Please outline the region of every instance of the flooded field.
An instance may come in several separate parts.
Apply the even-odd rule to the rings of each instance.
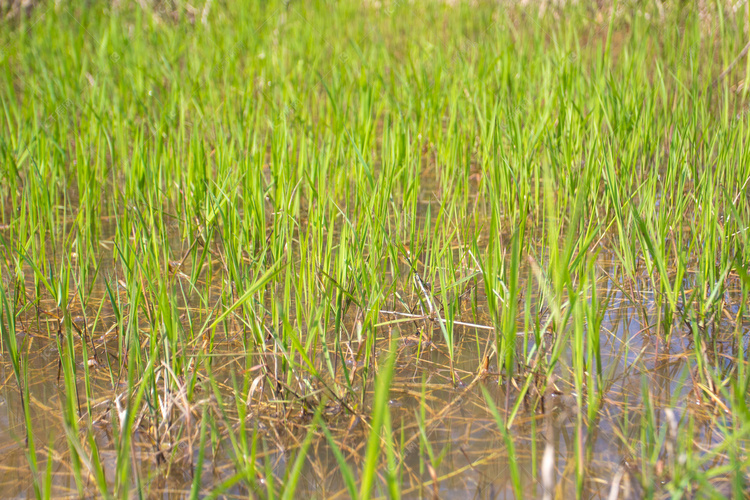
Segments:
[[[748,396],[750,169],[747,85],[748,5],[576,4],[572,5],[420,2],[268,3],[92,3],[32,3],[6,13],[1,34],[0,217],[0,489],[3,497],[232,498],[716,498],[748,496],[750,477]]]
[[[597,379],[586,373],[579,405],[570,328],[554,329],[548,317],[538,314],[540,293],[532,283],[520,282],[529,295],[520,300],[534,312],[517,320],[516,365],[512,380],[499,373],[493,357],[494,334],[484,295],[467,284],[455,322],[452,357],[438,325],[426,315],[403,311],[381,312],[371,345],[353,333],[328,344],[328,352],[340,352],[334,378],[325,369],[326,357],[318,351],[311,361],[322,369],[317,376],[309,372],[286,383],[277,379],[285,354],[273,346],[262,352],[249,352],[241,325],[216,334],[212,348],[185,346],[183,356],[190,365],[210,359],[210,372],[197,367],[192,397],[186,396],[190,381],[172,374],[167,366],[156,369],[154,393],[162,412],[155,417],[146,408],[134,418],[132,440],[133,471],[152,496],[188,496],[200,450],[198,431],[207,411],[214,413],[212,446],[204,451],[201,485],[208,491],[217,488],[229,496],[247,496],[248,488],[236,484],[236,432],[244,426],[247,440],[257,440],[258,476],[285,477],[320,405],[333,441],[354,471],[362,468],[375,382],[368,379],[361,349],[372,349],[372,365],[384,363],[390,351],[397,353],[387,403],[394,440],[393,464],[403,495],[454,498],[471,494],[480,498],[514,497],[514,480],[530,498],[546,494],[540,475],[547,466],[553,497],[576,494],[576,463],[583,454],[585,495],[606,497],[619,489],[624,497],[643,497],[642,445],[649,445],[654,487],[670,479],[669,466],[679,459],[678,450],[694,452],[701,472],[722,471],[712,479],[715,489],[728,495],[732,486],[732,465],[723,425],[732,428],[731,401],[702,384],[713,369],[728,379],[746,356],[746,326],[735,320],[744,300],[739,280],[726,279],[721,317],[711,322],[703,367],[695,358],[696,338],[689,325],[676,323],[668,336],[657,333],[660,314],[647,284],[637,282],[626,292],[616,280],[617,262],[602,254],[594,264],[599,335]],[[90,426],[83,434],[95,441],[104,477],[116,476],[115,429],[131,395],[118,344],[119,321],[99,287],[90,296],[97,309],[72,317],[91,344],[87,359],[76,358],[78,410]],[[37,442],[47,446],[38,458],[40,471],[49,468],[54,495],[78,495],[61,410],[66,395],[61,388],[57,319],[31,315],[16,322],[18,342],[26,346],[30,419]],[[34,496],[24,442],[26,429],[22,402],[14,385],[5,383],[2,404],[2,484],[16,496]],[[315,497],[349,497],[334,451],[319,430],[300,472],[297,492]],[[562,345],[557,368],[547,368],[535,348],[537,336],[545,339],[547,350]],[[498,426],[511,415],[513,447]],[[355,313],[343,321],[346,332],[358,329]],[[659,434],[650,441],[643,442],[645,428]],[[144,345],[150,341],[145,323],[140,329]],[[82,337],[76,336],[73,347],[80,353]],[[41,302],[40,310],[54,310],[54,304]],[[12,381],[11,367],[5,366],[4,379]],[[122,289],[117,299],[126,304],[127,292]],[[477,293],[475,313],[471,307],[471,293]],[[404,300],[417,304],[418,293]],[[588,413],[592,396],[597,408]],[[205,316],[195,307],[195,320]],[[497,405],[498,422],[489,399]],[[189,322],[181,321],[182,328],[189,331]]]

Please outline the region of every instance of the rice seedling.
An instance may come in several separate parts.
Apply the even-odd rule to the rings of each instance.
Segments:
[[[0,481],[7,496],[312,498],[619,497],[746,496],[749,487],[748,330],[750,187],[748,148],[749,7],[742,3],[544,2],[392,1],[296,2],[67,2],[6,2],[0,9],[0,327],[2,334],[0,372]]]

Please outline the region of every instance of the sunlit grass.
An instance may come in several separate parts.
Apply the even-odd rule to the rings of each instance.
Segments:
[[[750,59],[743,59],[750,9],[718,2],[702,6],[638,2],[510,5],[480,2],[207,3],[199,8],[177,2],[95,3],[43,2],[5,17],[0,35],[0,250],[2,354],[7,427],[0,430],[4,453],[20,453],[24,464],[1,482],[39,498],[64,494],[126,498],[152,495],[266,497],[484,497],[493,493],[532,497],[738,495],[747,491],[750,371],[746,362],[750,195],[747,85]]]

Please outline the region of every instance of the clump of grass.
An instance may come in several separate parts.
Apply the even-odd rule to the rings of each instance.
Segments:
[[[497,5],[487,2],[206,3],[200,8],[162,2],[84,4],[40,2],[6,17],[1,32],[0,217],[2,362],[16,382],[2,389],[14,422],[0,437],[16,440],[11,452],[25,457],[17,476],[31,479],[36,498],[57,496],[68,483],[78,496],[128,497],[175,493],[196,497],[389,496],[525,495],[629,496],[738,495],[747,490],[747,322],[750,162],[747,157],[748,11],[717,2],[707,6],[615,3]]]

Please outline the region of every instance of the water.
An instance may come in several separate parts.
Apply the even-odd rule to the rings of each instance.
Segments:
[[[586,497],[605,498],[614,490],[626,498],[642,496],[642,460],[648,460],[656,474],[653,481],[667,481],[657,473],[675,460],[677,433],[686,431],[689,414],[696,449],[707,451],[723,442],[717,422],[732,425],[721,390],[709,397],[694,355],[694,336],[687,326],[675,320],[669,337],[658,331],[661,318],[647,277],[632,285],[617,277],[617,259],[602,251],[596,273],[598,300],[605,309],[600,331],[603,395],[600,406],[589,414],[589,394],[583,394],[580,412],[575,391],[572,353],[567,342],[551,378],[545,382],[541,367],[534,366],[534,331],[542,301],[539,290],[522,280],[520,290],[533,290],[529,302],[522,296],[518,325],[516,376],[510,381],[498,375],[495,357],[485,363],[485,356],[491,354],[491,329],[456,326],[453,370],[440,327],[415,309],[403,316],[381,313],[375,349],[377,364],[383,364],[391,337],[398,337],[396,369],[388,400],[404,497],[469,498],[513,498],[509,448],[485,400],[482,386],[496,403],[503,419],[519,404],[510,434],[523,491],[532,497],[544,497],[546,487],[541,479],[545,452],[552,459],[554,494],[568,497],[576,492],[576,463],[584,463],[584,492]],[[245,421],[249,441],[254,429],[262,439],[257,459],[282,479],[310,425],[315,407],[327,393],[326,423],[354,471],[361,469],[368,433],[367,416],[374,389],[371,378],[354,377],[353,387],[365,400],[342,402],[330,397],[330,390],[346,387],[344,371],[338,362],[335,381],[326,373],[323,379],[285,380],[286,385],[306,402],[280,401],[258,363],[277,370],[284,361],[277,351],[245,356],[240,325],[230,321],[230,331],[217,333],[211,364],[223,400],[224,418],[213,418],[214,434],[207,449],[201,479],[205,492],[231,478],[236,471],[227,424],[237,433],[239,422],[232,388],[235,380],[246,373],[249,383],[242,394],[251,394]],[[30,406],[39,471],[50,467],[54,496],[78,496],[61,411],[61,382],[54,305],[42,300],[38,309],[26,309],[18,323],[18,340],[28,352]],[[112,269],[103,269],[94,285],[89,304],[71,319],[98,355],[89,364],[92,399],[87,402],[80,334],[75,336],[80,415],[91,412],[91,434],[97,443],[106,478],[114,478],[117,460],[112,427],[118,427],[127,401],[127,370],[119,371],[118,326],[102,280],[116,283]],[[168,424],[157,428],[144,406],[136,416],[132,461],[149,496],[176,498],[188,495],[199,450],[196,434],[204,408],[220,413],[218,400],[199,383],[191,401],[173,393]],[[10,364],[4,356],[0,371],[0,482],[6,497],[34,496],[26,453],[23,411]],[[709,327],[712,344],[703,347],[715,368],[729,372],[745,357],[747,325],[733,323],[741,296],[738,283],[728,278],[725,313]],[[318,432],[308,453],[297,494],[314,498],[346,498],[348,493],[335,457],[324,436]],[[340,343],[348,371],[364,371],[356,313],[342,318],[350,336]],[[477,289],[476,311],[471,310],[472,291],[464,292],[457,321],[489,326],[491,322],[483,292]],[[193,321],[200,323],[205,313],[194,298],[181,307],[195,309]],[[207,347],[198,340],[184,347],[192,359]],[[407,303],[418,304],[416,288],[400,287]],[[569,325],[543,333],[550,340],[573,329]],[[703,467],[727,465],[728,457],[720,453]],[[248,496],[245,486],[229,486],[226,495]],[[147,322],[140,319],[142,347],[148,346]],[[95,492],[93,478],[84,476],[84,491]],[[330,326],[328,352],[337,350]],[[529,329],[525,326],[526,304],[531,304]],[[536,374],[530,387],[524,387],[528,373]],[[326,366],[321,349],[316,366]],[[123,301],[127,292],[116,286]],[[220,295],[210,293],[212,305]],[[85,432],[87,418],[78,423]],[[179,320],[189,329],[184,313]],[[648,436],[662,436],[653,443]]]

